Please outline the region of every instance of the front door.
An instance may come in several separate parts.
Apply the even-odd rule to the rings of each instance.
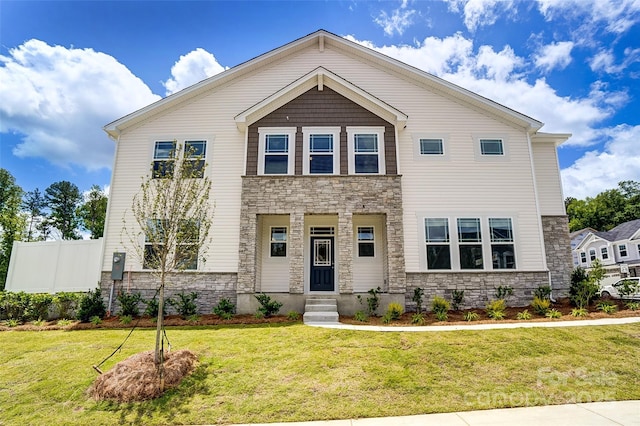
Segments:
[[[334,291],[334,236],[311,236],[311,256],[310,279],[310,291],[325,291],[329,292]]]

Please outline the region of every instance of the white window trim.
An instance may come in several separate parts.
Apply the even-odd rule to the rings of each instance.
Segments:
[[[269,236],[268,257],[271,259],[281,259],[288,258],[289,246],[289,231],[288,226],[273,225],[269,227]],[[285,243],[285,256],[273,256],[272,254],[271,245],[274,243]],[[285,228],[285,240],[281,241],[273,240],[273,228]]]
[[[355,237],[356,241],[356,249],[355,253],[359,259],[373,259],[377,258],[378,253],[376,241],[376,227],[373,225],[362,225],[358,224],[356,227]],[[374,256],[359,256],[359,247],[360,243],[372,243],[374,248]],[[359,237],[359,228],[371,228],[372,230],[373,240],[361,240]]]
[[[509,159],[509,141],[507,135],[487,134],[480,135],[473,135],[472,137],[474,145],[474,151],[476,159],[480,161],[504,161]],[[481,149],[481,140],[502,140],[502,149],[503,151],[502,155],[498,155],[482,154]]]
[[[618,244],[617,247],[620,258],[627,258],[629,255],[629,249],[628,244],[624,243],[622,244]],[[624,246],[625,249],[623,250],[627,253],[624,255],[622,255],[621,246]]]
[[[354,143],[356,134],[377,134],[378,138],[378,173],[357,173],[357,175],[382,175],[386,174],[385,159],[385,149],[384,136],[385,128],[382,126],[371,127],[350,126],[346,127],[348,144],[348,173],[351,175],[355,175],[355,154]]]
[[[435,133],[416,133],[412,135],[414,147],[414,158],[420,161],[440,161],[449,159],[449,150],[448,143],[449,135],[445,134]],[[422,154],[421,151],[420,141],[423,139],[440,139],[442,142],[443,150],[443,154]]]
[[[340,137],[341,127],[302,127],[303,137],[303,175],[315,175],[319,176],[326,175],[340,175]],[[333,174],[310,174],[309,159],[311,155],[310,150],[310,136],[318,134],[331,134],[333,137]]]
[[[257,171],[258,175],[264,175],[266,136],[269,135],[280,135],[284,134],[288,136],[288,151],[287,153],[288,159],[287,174],[275,174],[272,176],[287,175],[295,175],[295,161],[296,127],[285,127],[281,128],[275,127],[262,127],[258,129],[259,138],[258,155],[258,166]]]
[[[205,154],[203,158],[205,162],[205,168],[204,177],[210,172],[208,167],[211,163],[210,157],[211,158],[213,154],[215,135],[199,135],[195,135],[181,136],[177,138],[174,136],[161,135],[152,137],[149,140],[149,163],[152,167],[149,171],[149,176],[152,176],[153,172],[153,163],[155,160],[155,150],[156,142],[165,142],[174,141],[180,149],[173,158],[173,162],[180,157],[176,155],[184,156],[185,143],[193,141],[205,141]]]

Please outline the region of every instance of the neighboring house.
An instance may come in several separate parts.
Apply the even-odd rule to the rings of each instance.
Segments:
[[[589,230],[572,250],[574,258],[574,265],[582,267],[586,269],[590,268],[595,260],[599,260],[612,276],[640,276],[640,218],[619,225],[609,231],[599,231]]]
[[[552,285],[555,297],[566,295],[572,265],[556,148],[571,135],[539,133],[542,123],[423,71],[325,31],[318,31],[246,62],[108,124],[104,129],[117,143],[108,212],[102,285],[105,292],[111,285],[111,261],[113,252],[132,252],[132,247],[120,242],[123,220],[144,175],[149,175],[152,163],[165,161],[174,141],[195,147],[206,157],[206,172],[213,182],[211,211],[214,215],[210,245],[204,248],[207,262],[174,279],[169,292],[198,291],[201,312],[209,312],[221,297],[230,298],[243,313],[255,312],[255,293],[263,292],[286,304],[281,311],[304,310],[305,299],[316,294],[336,298],[341,314],[363,309],[356,296],[380,286],[383,311],[391,300],[410,307],[414,288],[424,288],[427,303],[435,294],[447,296],[455,289],[465,290],[465,306],[483,306],[499,286],[514,287],[513,303],[528,304],[537,286]],[[148,271],[132,256],[127,256],[126,281],[131,288],[151,298],[155,285]]]
[[[581,262],[579,254],[575,249],[590,232],[595,232],[597,231],[589,227],[588,228],[584,228],[580,230],[576,231],[570,233],[570,242],[572,253],[573,263],[574,267],[580,266]]]

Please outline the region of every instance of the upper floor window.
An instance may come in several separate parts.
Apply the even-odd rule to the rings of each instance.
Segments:
[[[176,150],[177,146],[175,140],[171,141],[156,141],[154,146],[152,170],[153,178],[157,178],[172,177],[175,163]]]
[[[627,248],[626,244],[619,244],[618,247],[620,257],[627,257],[628,253],[627,252]]]
[[[480,139],[480,153],[483,155],[500,155],[498,156],[504,155],[503,139]]]
[[[153,178],[169,178],[173,176],[174,171],[179,152],[183,148],[174,141],[156,141],[154,146],[152,172]],[[204,175],[207,141],[203,140],[188,140],[184,142],[184,149],[183,153],[184,159],[181,172],[184,177],[202,178]]]
[[[273,175],[289,175],[294,174],[294,157],[296,128],[259,128],[259,145],[258,174]]]
[[[437,138],[439,139],[420,139],[419,144],[420,154],[429,156],[430,155],[440,156],[444,155],[444,144],[443,139]]]
[[[270,257],[287,257],[287,227],[271,227],[270,230],[271,237],[270,238]]]
[[[510,218],[489,218],[489,224],[491,240],[491,248],[493,269],[516,269],[515,259],[514,242],[512,222]]]
[[[384,139],[384,127],[347,127],[349,160],[349,174],[385,174]]]
[[[184,155],[185,159],[183,166],[184,168],[183,173],[188,176],[195,178],[202,178],[204,175],[204,170],[206,154],[206,141],[202,140],[196,141],[185,141]]]
[[[585,252],[580,252],[580,256],[582,264],[583,263],[587,263],[587,257]]]
[[[370,226],[357,227],[358,249],[358,257],[375,257],[375,236],[374,227]]]
[[[303,174],[340,174],[340,127],[303,127]]]
[[[596,254],[596,250],[592,248],[592,249],[589,250],[589,255],[591,262],[595,261],[597,257]]]
[[[607,260],[609,256],[608,255],[608,251],[607,247],[602,247],[601,250],[601,255],[603,260]]]

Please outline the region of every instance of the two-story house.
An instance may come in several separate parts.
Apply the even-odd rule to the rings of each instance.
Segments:
[[[384,308],[390,300],[409,305],[415,288],[423,288],[428,301],[435,295],[447,295],[454,289],[465,290],[465,306],[483,306],[499,286],[513,286],[516,303],[527,304],[537,286],[551,285],[557,298],[566,294],[572,264],[556,148],[571,135],[540,133],[543,123],[399,61],[325,31],[321,30],[250,60],[104,126],[117,145],[106,226],[102,285],[105,295],[111,284],[112,253],[133,250],[120,239],[125,214],[144,174],[148,176],[155,161],[162,161],[174,140],[203,154],[208,165],[205,171],[213,183],[211,205],[213,220],[211,244],[203,248],[207,262],[173,281],[168,293],[184,290],[198,292],[202,312],[209,311],[221,297],[230,298],[243,313],[255,312],[255,294],[264,292],[285,303],[283,311],[304,309],[305,299],[316,294],[336,298],[341,314],[360,309],[356,296],[380,286]],[[127,256],[127,287],[146,294],[156,286],[142,263]]]

